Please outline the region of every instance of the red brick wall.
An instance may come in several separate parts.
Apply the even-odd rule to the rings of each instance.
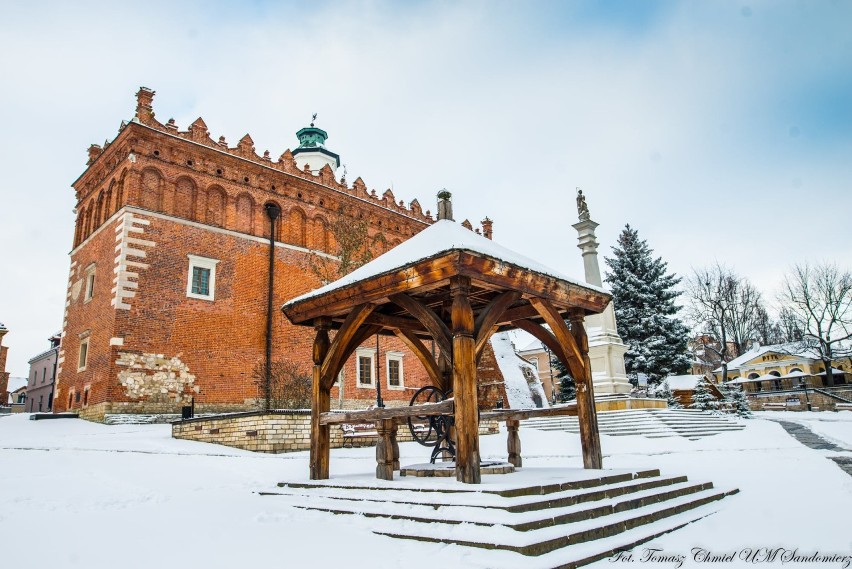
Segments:
[[[351,186],[337,182],[329,168],[316,176],[298,171],[288,151],[275,163],[257,155],[245,139],[234,149],[213,142],[195,126],[187,133],[178,133],[150,119],[148,127],[131,122],[104,151],[93,150],[88,170],[74,183],[78,200],[74,245],[55,401],[57,411],[80,407],[88,390],[88,405],[139,400],[118,380],[118,374],[131,368],[116,363],[123,355],[161,354],[166,360],[177,357],[195,379],[184,392],[200,405],[247,405],[259,395],[250,375],[254,366],[264,358],[269,224],[263,205],[272,200],[283,209],[276,227],[273,358],[285,357],[304,362],[309,369],[313,330],[290,325],[279,309],[284,302],[319,285],[318,279],[307,268],[308,250],[335,251],[329,224],[339,216],[368,221],[371,235],[381,234],[390,247],[423,230],[431,221],[414,201],[409,207],[397,204],[390,189],[380,197],[358,180]],[[188,254],[217,259],[215,301],[187,298]],[[141,242],[125,243],[128,261],[144,265],[124,268],[137,275],[125,278],[126,297],[116,298],[117,257],[128,214],[135,220],[126,236]],[[425,385],[426,375],[416,358],[395,339],[382,339],[382,350],[403,351],[406,387]],[[345,398],[371,400],[375,392],[355,386],[355,356],[346,365]],[[96,273],[94,298],[84,303],[86,269],[94,263]],[[86,370],[76,370],[82,334],[90,338]],[[407,401],[413,391],[384,389],[384,399]],[[164,395],[150,400],[176,408],[181,403]],[[385,363],[382,355],[382,382],[386,388]],[[379,255],[385,247],[379,244],[374,252]]]
[[[10,376],[9,372],[5,371],[8,348],[4,346],[0,345],[0,405],[6,405],[8,398],[8,380]],[[1,337],[0,341],[2,341]]]

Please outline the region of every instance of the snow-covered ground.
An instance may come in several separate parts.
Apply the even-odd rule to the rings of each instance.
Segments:
[[[802,424],[823,438],[843,448],[852,449],[852,411],[843,411],[835,413],[821,412],[766,411],[755,414],[759,417],[768,419],[773,418]]]
[[[294,509],[272,496],[260,496],[258,492],[276,490],[276,482],[307,480],[308,454],[263,455],[208,444],[170,439],[169,425],[107,426],[76,420],[29,421],[27,414],[0,418],[0,530],[3,566],[21,568],[85,566],[89,569],[127,567],[244,567],[260,564],[267,567],[440,568],[489,567],[480,551],[445,545],[398,540],[371,534],[369,517],[339,516]],[[686,556],[683,567],[752,567],[746,560],[715,564],[692,562],[690,549],[701,546],[719,554],[748,548],[771,547],[799,548],[800,552],[852,553],[852,478],[826,457],[839,454],[807,449],[771,421],[754,419],[742,430],[691,441],[682,438],[602,437],[606,468],[660,468],[664,474],[686,474],[694,481],[713,481],[718,488],[739,488],[741,492],[720,502],[718,513],[636,549],[633,562],[600,561],[595,566],[676,567],[674,562],[640,562],[643,549],[651,547]],[[525,471],[541,466],[577,469],[582,465],[578,435],[521,429]],[[375,466],[373,448],[332,450],[331,477],[371,473]],[[852,413],[796,414],[791,418],[823,427],[850,449]],[[481,438],[482,458],[505,458],[505,437],[497,435]],[[423,462],[427,450],[413,443],[401,444],[402,464]],[[806,565],[810,567],[843,567],[836,563]]]

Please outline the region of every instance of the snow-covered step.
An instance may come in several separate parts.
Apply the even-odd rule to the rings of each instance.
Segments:
[[[400,538],[460,545],[463,546],[511,551],[529,556],[538,556],[579,543],[612,537],[627,530],[660,520],[724,498],[728,493],[719,490],[709,489],[677,498],[595,518],[522,532],[500,525],[494,525],[486,528],[472,524],[450,524],[439,522],[424,523],[420,522],[402,522],[391,519],[376,519],[373,531],[379,534]]]
[[[667,436],[681,436],[694,439],[726,432],[742,430],[745,426],[725,417],[697,410],[682,410],[650,409],[598,413],[598,424],[600,433],[612,436],[625,436],[640,435],[652,438],[661,438]],[[523,421],[522,425],[529,428],[552,431],[580,432],[577,417],[561,417],[559,418],[540,418]]]
[[[659,476],[599,485],[587,488],[558,491],[541,495],[533,495],[525,494],[506,497],[496,493],[478,492],[459,492],[455,493],[429,492],[425,493],[414,490],[382,490],[365,494],[361,491],[354,491],[350,489],[330,487],[301,488],[297,487],[285,487],[275,494],[281,496],[296,496],[348,501],[377,502],[404,506],[427,505],[432,509],[448,506],[474,507],[516,513],[545,510],[550,508],[572,506],[583,503],[623,496],[638,492],[670,486],[686,482],[686,477],[664,477]]]
[[[369,517],[372,531],[386,536],[480,548],[485,556],[496,550],[502,552],[489,567],[575,567],[595,560],[614,549],[637,544],[701,518],[712,512],[707,506],[735,492],[715,489],[710,482],[689,482],[685,476],[663,476],[657,471],[581,471],[570,474],[559,471],[549,477],[537,475],[531,486],[524,468],[514,474],[492,478],[486,483],[473,487],[445,481],[403,480],[368,482],[322,481],[279,484],[279,492],[270,493],[291,507],[322,512],[332,515],[358,515]],[[517,563],[505,565],[517,553]]]
[[[490,509],[452,504],[439,506],[428,504],[410,504],[402,511],[394,503],[370,501],[355,498],[337,499],[300,494],[284,495],[289,505],[300,508],[324,511],[337,514],[353,514],[375,517],[402,519],[427,523],[435,521],[452,524],[470,523],[478,525],[502,525],[518,531],[527,531],[599,517],[696,493],[712,488],[711,483],[692,483],[684,481],[666,486],[664,489],[654,488],[594,501],[583,501],[573,505],[532,510],[513,513],[506,509]]]

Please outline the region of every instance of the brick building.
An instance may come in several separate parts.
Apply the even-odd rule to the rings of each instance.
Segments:
[[[379,196],[359,178],[350,185],[334,176],[339,157],[324,147],[327,134],[313,125],[297,132],[301,145],[273,160],[268,151],[258,155],[248,134],[231,148],[222,136],[214,142],[200,117],[183,132],[170,120],[164,124],[156,120],[152,107],[154,91],[139,89],[135,117],[122,125],[116,138],[103,146],[91,145],[87,170],[73,183],[77,198],[76,221],[53,409],[79,411],[83,417],[100,421],[106,413],[173,413],[193,399],[197,412],[243,410],[255,406],[262,395],[251,371],[266,358],[267,317],[272,317],[272,360],[289,359],[309,367],[312,331],[291,326],[278,309],[285,301],[319,286],[320,278],[309,268],[313,259],[334,259],[338,248],[332,226],[340,218],[366,222],[374,256],[406,240],[434,222],[415,199],[407,206],[388,190]],[[399,340],[382,337],[377,358],[375,337],[360,348],[343,370],[342,391],[336,386],[331,395],[339,406],[364,406],[375,400],[376,369],[381,378],[383,398],[391,404],[407,403],[413,390],[427,383],[425,372]],[[269,304],[270,249],[274,250],[274,290]]]
[[[0,322],[0,405],[5,405],[9,397],[8,385],[10,374],[5,371],[8,349],[8,347],[2,345],[3,339],[8,330],[2,322]]]
[[[56,369],[60,342],[60,332],[48,338],[50,346],[48,350],[37,355],[29,360],[30,369],[27,387],[27,402],[26,411],[31,412],[48,412],[52,410],[55,384]]]

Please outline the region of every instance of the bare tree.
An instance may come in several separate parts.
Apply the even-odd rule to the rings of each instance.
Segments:
[[[696,269],[686,282],[689,309],[688,313],[698,332],[697,343],[706,355],[712,355],[721,362],[723,383],[727,381],[727,362],[745,352],[749,345],[758,335],[758,323],[763,305],[759,291],[749,282],[722,265],[717,264],[708,268]]]
[[[836,265],[827,263],[813,266],[807,264],[795,266],[790,274],[786,276],[783,288],[779,299],[801,331],[804,344],[817,351],[824,365],[827,385],[833,386],[832,360],[837,357],[844,357],[852,352],[848,342],[852,336],[852,273],[840,270]]]
[[[267,406],[263,404],[262,408],[271,409],[302,409],[311,407],[312,387],[312,377],[299,363],[286,359],[274,360],[271,365],[269,395],[270,399]],[[266,362],[258,362],[251,374],[260,393],[265,391],[266,375]],[[263,394],[258,399],[262,400]]]
[[[779,315],[778,322],[780,337],[780,343],[802,342],[804,336],[795,313],[786,306],[781,308]]]
[[[320,280],[324,284],[334,281],[358,268],[373,259],[373,249],[377,246],[385,244],[385,238],[380,232],[370,237],[368,224],[365,220],[353,219],[342,215],[330,225],[330,231],[333,238],[333,258],[313,252],[308,258],[308,267]]]

